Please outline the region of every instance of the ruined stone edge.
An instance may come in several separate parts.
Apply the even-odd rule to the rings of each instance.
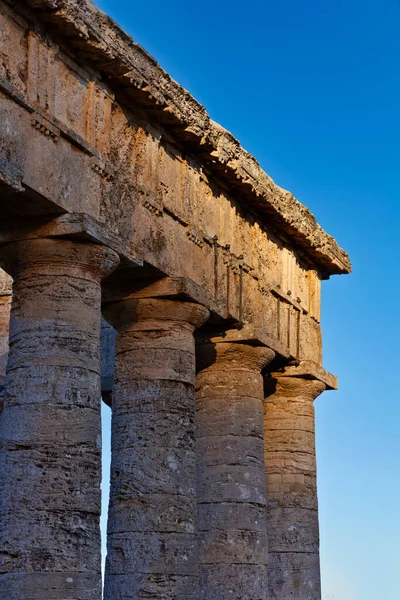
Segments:
[[[68,43],[78,49],[83,57],[89,60],[113,83],[135,92],[137,98],[142,98],[155,115],[165,126],[169,126],[188,147],[188,152],[197,153],[210,170],[223,175],[232,187],[240,188],[241,194],[257,212],[278,225],[279,229],[293,239],[296,248],[303,250],[309,261],[318,268],[323,278],[335,274],[348,273],[352,270],[348,254],[338,246],[337,242],[318,225],[312,213],[289,192],[279,187],[260,167],[256,159],[243,149],[231,133],[211,120],[205,109],[181,86],[172,79],[144,49],[137,44],[110,18],[88,0],[18,0],[12,5],[33,8],[37,17],[51,23],[63,37],[68,37]]]

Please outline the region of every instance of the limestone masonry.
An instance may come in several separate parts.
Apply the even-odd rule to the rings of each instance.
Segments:
[[[326,389],[337,389],[337,378],[323,369],[320,318],[320,281],[352,269],[347,255],[293,196],[276,185],[230,133],[212,121],[204,109],[141,48],[88,0],[0,0],[0,267],[0,552],[0,597],[9,600],[102,600],[100,527],[101,440],[100,399],[112,406],[111,494],[108,518],[108,549],[104,586],[104,600],[321,600],[313,400]]]

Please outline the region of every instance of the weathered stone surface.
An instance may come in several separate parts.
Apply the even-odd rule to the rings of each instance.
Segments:
[[[266,348],[237,343],[215,343],[211,341],[197,345],[199,371],[196,382],[197,402],[196,418],[197,484],[199,546],[201,587],[200,598],[235,599],[247,598],[260,600],[267,598],[267,524],[263,426],[263,380],[260,371],[274,358],[274,353]],[[227,574],[231,571],[235,578],[234,583]]]
[[[179,127],[183,143],[190,144],[191,148],[196,144],[202,160],[206,160],[217,173],[223,168],[226,179],[237,187],[253,202],[259,211],[275,219],[283,231],[296,238],[297,243],[313,254],[330,273],[346,272],[350,269],[347,255],[337,245],[335,241],[318,226],[312,214],[289,193],[276,186],[270,178],[263,172],[255,159],[241,147],[238,141],[225,129],[211,120],[203,107],[168,75],[141,47],[136,44],[110,19],[87,0],[77,3],[72,0],[25,0],[22,4],[41,9],[41,18],[48,20],[61,36],[68,36],[69,44],[78,48],[82,57],[88,58],[114,83],[123,84],[136,100],[152,107],[161,121],[173,128]]]
[[[267,480],[269,561],[268,570],[270,600],[284,600],[291,598],[298,600],[321,600],[319,564],[319,538],[315,448],[314,399],[325,390],[325,384],[319,381],[275,374],[267,383],[267,396],[264,403],[265,461]]]
[[[0,171],[8,174],[0,216],[7,220],[18,215],[57,218],[62,228],[66,218],[84,222],[86,235],[100,235],[111,246],[116,240],[126,256],[133,256],[164,281],[177,278],[191,282],[191,288],[201,290],[202,303],[222,319],[227,318],[254,328],[255,341],[273,348],[281,357],[322,363],[320,320],[320,279],[351,269],[347,256],[317,224],[311,213],[288,193],[278,188],[228,132],[211,121],[203,108],[179,86],[139,47],[89,1],[21,0],[15,3],[0,1],[0,28],[9,50],[0,67]],[[86,224],[96,222],[95,231]]]
[[[92,573],[78,572],[74,570],[70,572],[63,571],[61,572],[42,572],[30,573],[28,579],[25,573],[12,573],[2,574],[3,586],[7,591],[7,599],[10,600],[43,600],[60,600],[59,590],[64,589],[69,598],[80,600],[98,600],[99,596],[99,586],[97,580],[93,581]],[[82,590],[85,590],[84,595],[82,595]]]
[[[9,348],[8,342],[9,338],[9,323],[11,306],[12,284],[12,278],[0,269],[0,395],[2,387],[3,387]],[[0,396],[0,413],[2,402]]]
[[[104,305],[105,318],[118,330],[115,379],[113,395],[111,490],[108,527],[108,550],[105,579],[105,600],[120,600],[128,598],[172,598],[181,600],[198,597],[199,590],[197,550],[196,460],[194,442],[195,399],[194,394],[195,368],[195,347],[193,331],[207,319],[209,311],[193,303],[163,299],[129,297]]]
[[[209,595],[206,597],[215,600],[263,600],[268,597],[268,592],[266,578],[266,570],[265,565],[249,564],[221,564],[211,565],[201,571],[200,586],[202,590],[208,590]]]
[[[120,332],[115,350],[116,331],[103,320],[101,339],[101,391],[103,400],[113,407],[111,504],[109,510],[106,600],[160,599],[165,600],[319,600],[318,532],[313,399],[323,389],[337,389],[337,379],[323,369],[320,318],[321,281],[351,268],[348,256],[293,196],[276,185],[231,134],[210,119],[205,110],[143,50],[89,0],[0,0],[0,261],[15,278],[9,357],[10,280],[0,271],[0,515],[0,594],[10,600],[99,600],[99,427],[100,369],[99,356],[100,294],[108,316]],[[275,392],[265,400],[265,424],[261,370],[274,355]],[[197,332],[197,437],[195,423],[195,350],[193,333],[210,311],[210,321]],[[119,268],[100,285],[100,280],[120,259]],[[268,570],[266,564],[268,542],[271,550]],[[7,362],[6,388],[2,385]]]
[[[269,574],[269,592],[271,600],[277,598],[287,600],[321,600],[321,590],[319,560],[319,553],[296,553],[284,552],[282,553],[271,553],[269,559],[268,576]]]
[[[295,364],[289,365],[285,365],[285,368],[279,373],[280,377],[302,377],[309,379],[317,380],[325,384],[327,390],[338,390],[338,378],[324,370],[321,365],[311,361],[300,361]]]
[[[45,597],[54,600],[64,600],[72,595],[78,600],[99,600],[101,596],[99,519],[100,513],[100,467],[101,437],[99,400],[100,380],[100,282],[118,263],[117,254],[101,246],[49,239],[13,243],[1,249],[0,260],[2,265],[14,278],[10,331],[10,349],[4,393],[4,408],[0,421],[0,597],[31,600]]]
[[[115,329],[111,326],[102,317],[101,334],[101,380],[102,398],[104,402],[110,406],[111,404],[111,397],[114,380],[115,360],[116,339],[117,333]]]
[[[0,244],[3,245],[11,242],[44,238],[61,238],[65,237],[76,240],[97,243],[106,246],[118,254],[126,266],[135,267],[142,266],[142,261],[135,253],[131,245],[123,245],[117,235],[113,234],[105,224],[86,214],[80,213],[76,214],[64,214],[60,216],[52,216],[31,218],[27,220],[20,219],[16,220],[8,220],[6,226],[0,226]]]
[[[193,586],[193,575],[176,575],[128,572],[129,574],[124,573],[115,575],[108,575],[107,584],[107,593],[110,598],[119,598],[122,600],[132,600],[132,598],[154,598],[168,600],[198,600],[198,586]]]

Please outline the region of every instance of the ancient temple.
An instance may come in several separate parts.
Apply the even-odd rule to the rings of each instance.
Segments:
[[[320,600],[321,594],[313,400],[325,390],[336,390],[337,378],[323,369],[320,317],[320,281],[351,271],[348,256],[291,194],[276,185],[230,133],[211,120],[204,108],[111,20],[87,0],[0,0],[0,353],[0,597],[9,600],[98,600],[102,598],[100,519],[101,503],[101,398],[112,406],[112,463],[104,600]]]

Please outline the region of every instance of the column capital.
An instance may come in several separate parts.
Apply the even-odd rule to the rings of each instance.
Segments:
[[[212,294],[205,288],[188,277],[175,277],[171,276],[143,279],[132,276],[124,277],[121,272],[122,276],[106,285],[103,292],[104,304],[121,300],[127,297],[134,297],[138,299],[153,298],[160,298],[190,302],[204,306],[209,310],[219,313],[221,310]]]
[[[184,301],[155,298],[140,299],[129,296],[124,299],[104,304],[103,309],[104,318],[119,332],[117,346],[122,358],[118,361],[120,365],[124,362],[123,356],[130,356],[131,363],[129,375],[132,379],[145,378],[152,380],[167,380],[178,381],[194,385],[195,377],[195,347],[193,335],[194,329],[200,326],[207,320],[210,312],[201,305]],[[119,370],[117,365],[115,376],[116,383],[119,379]]]
[[[197,353],[197,365],[199,373],[205,369],[212,369],[218,371],[224,370],[231,371],[257,371],[261,372],[275,357],[274,351],[264,346],[257,346],[245,343],[219,342],[215,342],[211,340],[199,342],[196,347]]]
[[[103,305],[103,313],[106,320],[116,329],[120,332],[130,328],[132,324],[143,322],[153,321],[169,323],[185,323],[196,329],[206,322],[209,317],[209,311],[202,305],[180,300],[174,300],[159,298],[137,298],[134,294],[114,302],[110,302]]]
[[[112,272],[117,266],[119,262],[119,257],[117,253],[109,248],[100,244],[80,242],[62,239],[50,238],[39,238],[37,239],[22,240],[8,243],[0,248],[0,266],[15,279],[22,272],[28,269],[30,274],[42,274],[44,266],[48,275],[55,275],[60,274],[81,277],[82,267],[90,275],[96,279],[102,279]]]
[[[11,296],[12,294],[12,278],[4,271],[0,269],[0,297],[5,296]]]
[[[304,399],[313,401],[322,393],[326,390],[326,385],[322,382],[318,380],[292,376],[283,375],[279,373],[273,373],[266,378],[266,383],[267,395],[265,399],[268,403],[270,397],[272,402],[276,398],[275,394],[282,395],[288,399],[292,398],[298,400]]]
[[[285,366],[274,374],[275,377],[280,378],[286,377],[293,378],[291,377],[301,378],[320,381],[325,384],[327,390],[338,390],[338,381],[337,377],[327,371],[320,365],[314,361],[309,360],[305,360],[294,364],[290,364]]]
[[[274,351],[276,355],[289,360],[289,353],[283,343],[268,334],[266,330],[249,324],[244,324],[240,327],[232,327],[227,329],[227,323],[223,321],[219,324],[214,324],[212,330],[208,329],[200,332],[195,336],[198,343],[209,340],[216,343],[221,342],[243,343],[255,346],[264,346]]]
[[[120,236],[111,231],[106,224],[85,213],[67,213],[59,216],[35,217],[24,219],[9,220],[5,223],[0,225],[0,245],[5,245],[12,242],[45,238],[56,238],[64,240],[68,239],[77,242],[85,242],[102,245],[111,249],[119,255],[125,267],[139,267],[143,265],[143,261],[129,244],[124,243]]]

